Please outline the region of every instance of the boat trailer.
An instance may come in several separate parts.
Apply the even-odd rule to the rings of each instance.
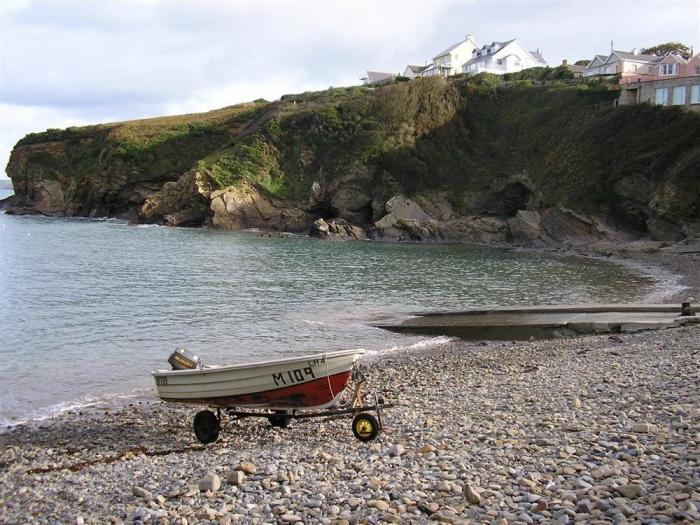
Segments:
[[[241,409],[234,407],[224,407],[213,405],[209,409],[198,411],[194,418],[193,427],[196,438],[202,443],[206,444],[215,442],[218,438],[224,421],[224,414],[234,421],[246,418],[266,418],[273,427],[285,428],[289,426],[292,420],[299,420],[316,418],[335,419],[352,417],[352,423],[351,428],[354,436],[361,442],[368,442],[376,438],[383,428],[382,411],[395,406],[386,402],[383,395],[374,393],[372,403],[366,402],[362,393],[362,386],[367,377],[356,366],[352,372],[352,395],[345,402],[341,401],[336,405],[328,408],[315,410],[262,408],[250,409]],[[346,393],[351,388],[347,386]]]

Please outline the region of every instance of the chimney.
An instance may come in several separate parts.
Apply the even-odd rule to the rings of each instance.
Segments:
[[[562,64],[563,66],[567,66],[568,65],[568,61],[567,59],[563,59]]]
[[[473,35],[471,34],[467,34],[465,38],[465,40],[473,40]]]

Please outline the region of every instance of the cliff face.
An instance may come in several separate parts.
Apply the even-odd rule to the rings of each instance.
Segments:
[[[370,237],[508,242],[530,245],[555,245],[572,241],[619,240],[648,235],[654,239],[671,240],[698,235],[700,219],[700,115],[669,108],[641,106],[612,107],[616,93],[609,86],[504,84],[492,77],[483,75],[466,79],[420,79],[376,89],[358,87],[283,97],[281,101],[246,104],[206,113],[46,132],[27,136],[14,149],[7,169],[16,191],[8,213],[124,217],[136,221],[185,226],[207,225],[235,229],[253,227],[324,234],[357,238],[363,228]]]

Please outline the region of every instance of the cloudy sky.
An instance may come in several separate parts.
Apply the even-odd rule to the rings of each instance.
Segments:
[[[394,1],[194,0],[3,0],[0,6],[0,163],[5,167],[12,147],[26,133],[50,128],[206,110],[263,97],[271,100],[287,93],[356,84],[367,69],[398,72],[409,63],[419,64],[471,32],[479,44],[518,37],[529,49],[539,49],[551,66],[566,58],[573,61],[609,51],[611,39],[616,49],[627,50],[668,41],[681,41],[700,50],[700,0],[630,1],[625,0],[539,1],[459,0]]]

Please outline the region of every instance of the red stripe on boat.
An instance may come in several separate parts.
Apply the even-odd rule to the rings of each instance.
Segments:
[[[166,401],[176,402],[209,404],[227,407],[243,407],[247,405],[268,405],[281,408],[296,408],[313,407],[329,403],[343,390],[349,381],[351,372],[347,371],[336,374],[315,379],[311,381],[277,389],[240,395],[202,398],[161,398]]]

